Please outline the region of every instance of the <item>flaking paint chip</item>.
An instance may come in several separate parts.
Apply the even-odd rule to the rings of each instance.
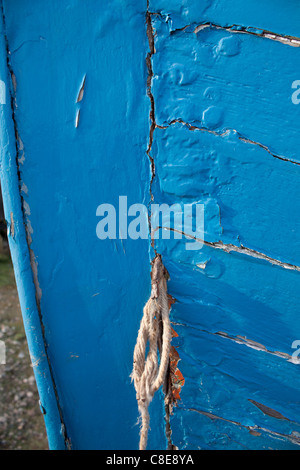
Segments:
[[[78,103],[82,101],[84,93],[85,83],[86,79],[86,75],[85,75],[77,97],[77,101],[76,102]]]

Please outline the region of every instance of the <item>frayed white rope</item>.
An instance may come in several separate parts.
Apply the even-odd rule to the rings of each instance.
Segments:
[[[144,308],[141,322],[136,344],[134,351],[134,360],[132,376],[134,383],[138,405],[141,418],[141,425],[139,449],[142,450],[146,449],[150,418],[148,409],[155,393],[164,383],[169,364],[170,350],[170,345],[172,337],[171,327],[169,317],[169,309],[167,291],[167,285],[168,273],[162,262],[160,255],[156,255],[152,263],[152,286],[151,295]],[[145,357],[148,342],[149,346],[147,357]],[[160,360],[158,364],[158,352],[159,351]]]

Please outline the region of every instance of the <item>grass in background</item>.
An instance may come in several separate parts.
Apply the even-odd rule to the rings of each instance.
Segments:
[[[39,400],[29,354],[14,276],[12,263],[9,254],[0,250],[0,339],[6,343],[6,365],[0,365],[0,450],[48,450],[44,421],[39,406]]]

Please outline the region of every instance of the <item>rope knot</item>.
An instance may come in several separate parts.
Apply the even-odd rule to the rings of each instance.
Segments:
[[[155,393],[160,387],[164,383],[169,364],[170,349],[170,345],[172,337],[169,315],[169,309],[167,293],[167,279],[169,279],[169,274],[164,266],[160,255],[156,255],[152,262],[151,283],[151,295],[143,310],[143,314],[134,351],[134,356],[132,378],[134,382],[138,407],[141,417],[142,422],[140,436],[140,451],[146,448],[150,419],[148,409]],[[146,348],[149,343],[148,353],[146,357]],[[160,359],[158,362],[158,351]]]

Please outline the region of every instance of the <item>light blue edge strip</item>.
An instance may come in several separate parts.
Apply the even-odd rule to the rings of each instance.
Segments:
[[[36,295],[24,222],[18,176],[15,133],[10,98],[10,79],[6,57],[6,44],[2,18],[0,23],[0,79],[6,84],[6,104],[0,104],[0,174],[5,216],[8,226],[8,235],[9,243],[25,330],[30,354],[44,417],[49,445],[51,450],[65,450],[66,446],[57,399],[47,357],[40,318],[35,295]],[[11,215],[12,213],[14,228],[12,237],[11,228]]]

